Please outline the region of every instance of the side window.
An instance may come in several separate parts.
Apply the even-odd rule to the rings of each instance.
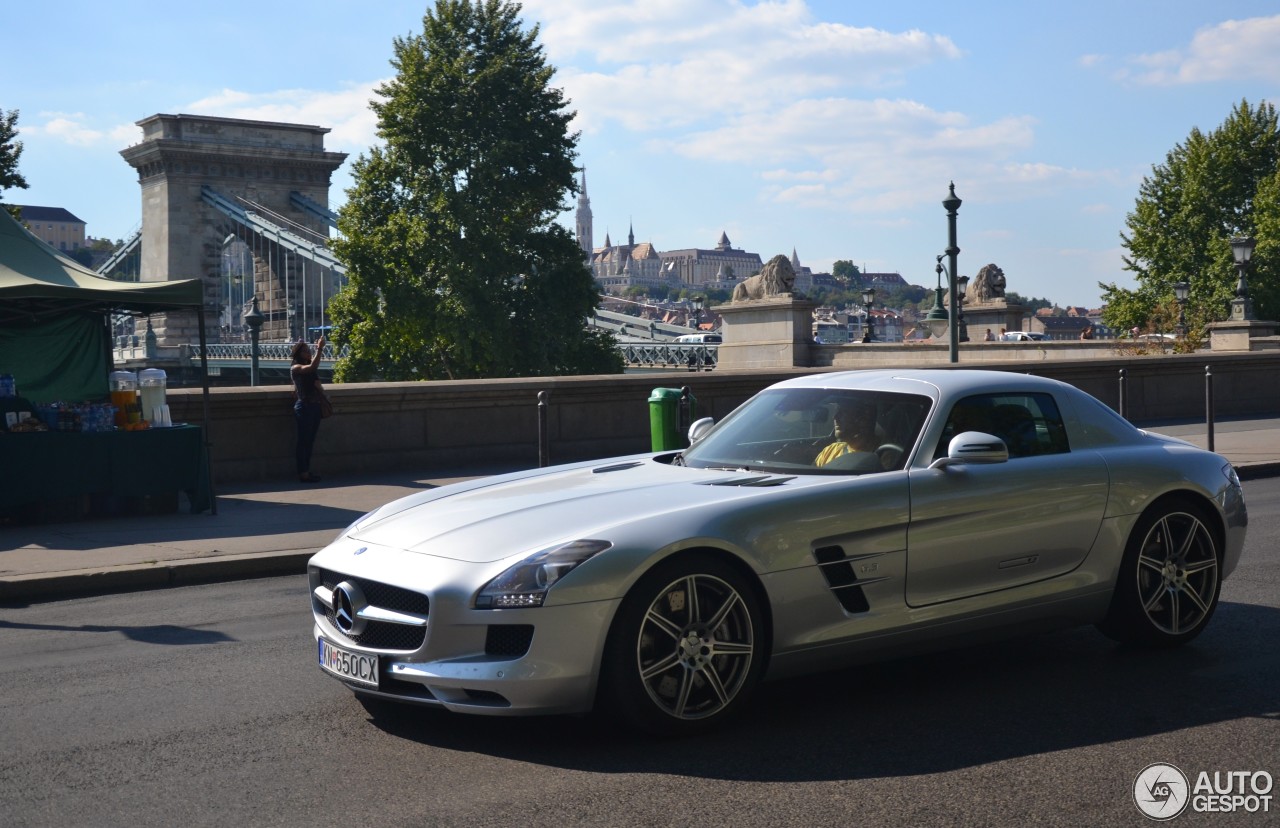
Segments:
[[[1065,453],[1070,451],[1059,408],[1050,394],[1034,393],[1029,394],[1009,394],[981,395],[962,399],[954,406],[936,450],[935,459],[946,455],[951,439],[958,434],[967,431],[976,431],[993,435],[1002,439],[1008,448],[1011,459],[1025,457]]]

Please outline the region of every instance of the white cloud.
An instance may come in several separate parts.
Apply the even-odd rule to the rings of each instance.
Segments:
[[[564,88],[578,114],[577,128],[592,132],[615,120],[629,130],[659,131],[705,120],[773,111],[791,101],[858,88],[881,88],[899,84],[909,70],[942,60],[958,59],[962,53],[947,37],[914,30],[898,33],[813,20],[806,4],[797,0],[746,5],[728,0],[667,0],[605,3],[584,11],[581,3],[558,0],[535,0],[524,5],[530,18],[541,21],[541,37],[552,63],[564,67],[554,81]]]
[[[541,23],[540,37],[576,114],[574,127],[613,146],[628,139],[612,129],[647,137],[644,146],[657,164],[665,153],[724,167],[735,166],[759,180],[758,201],[879,216],[939,200],[937,182],[959,176],[983,182],[984,196],[1007,201],[1041,193],[1054,184],[1081,180],[1079,172],[1018,158],[1034,147],[1036,122],[1033,117],[1015,115],[977,123],[963,113],[939,111],[919,101],[866,94],[900,85],[910,72],[928,65],[964,59],[964,52],[945,35],[915,29],[897,32],[816,20],[807,3],[795,0],[747,4],[733,0],[601,0],[587,9],[577,0],[526,0],[525,16]]]
[[[91,128],[84,123],[89,118],[82,113],[43,112],[39,116],[44,122],[23,126],[22,131],[32,136],[45,136],[59,142],[81,147],[91,147],[102,143],[109,137],[108,133]]]
[[[256,94],[226,88],[211,96],[187,104],[184,110],[208,116],[249,119],[325,126],[332,130],[326,137],[326,150],[360,153],[376,142],[376,117],[369,107],[369,103],[375,96],[374,90],[385,81],[379,80],[349,86],[335,91],[295,89]]]
[[[1130,60],[1135,68],[1127,75],[1139,83],[1155,85],[1175,85],[1225,81],[1255,80],[1274,81],[1280,76],[1280,51],[1275,47],[1280,38],[1280,15],[1242,20],[1230,20],[1198,30],[1185,48],[1133,56]]]

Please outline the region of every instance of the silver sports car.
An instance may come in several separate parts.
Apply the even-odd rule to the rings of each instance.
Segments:
[[[779,383],[751,398],[718,424],[702,419],[690,427],[690,448],[527,471],[434,489],[392,502],[360,518],[308,563],[319,666],[361,696],[491,715],[612,711],[628,724],[651,731],[688,732],[716,724],[743,708],[757,682],[1012,631],[1090,624],[1119,641],[1159,646],[1186,643],[1205,628],[1244,545],[1247,516],[1239,479],[1225,459],[1177,440],[1138,430],[1096,399],[1063,383],[1012,372],[885,370],[815,375]]]

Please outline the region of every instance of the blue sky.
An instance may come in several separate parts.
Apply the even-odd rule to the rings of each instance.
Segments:
[[[1280,15],[1274,2],[1237,1],[917,2],[894,3],[713,0],[527,0],[524,15],[541,26],[541,40],[576,113],[597,244],[625,239],[628,228],[660,249],[713,246],[723,230],[734,245],[767,257],[796,250],[803,264],[823,271],[839,258],[932,287],[934,258],[946,247],[946,216],[940,204],[952,180],[963,202],[958,223],[960,273],[971,275],[989,261],[1003,267],[1011,290],[1065,304],[1097,306],[1099,281],[1133,284],[1122,265],[1121,233],[1143,177],[1195,128],[1214,130],[1241,100],[1275,102],[1280,90]],[[160,112],[286,121],[329,127],[326,148],[358,155],[378,139],[368,104],[378,83],[389,77],[392,38],[420,31],[425,0],[177,3],[71,1],[11,4],[0,32],[0,110],[20,109],[21,170],[31,189],[4,191],[5,202],[64,207],[86,221],[89,235],[122,239],[139,226],[141,198],[136,176],[118,153],[141,138],[135,121]],[[350,162],[335,175],[331,204],[344,202]]]

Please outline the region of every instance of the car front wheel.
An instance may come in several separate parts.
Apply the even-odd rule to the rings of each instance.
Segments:
[[[603,683],[605,705],[631,726],[644,731],[670,735],[696,732],[720,723],[743,707],[763,668],[764,657],[759,605],[755,594],[744,577],[730,566],[713,558],[699,556],[663,564],[640,579],[621,604],[605,656]]]
[[[1220,555],[1216,539],[1201,508],[1187,503],[1169,503],[1144,515],[1137,524],[1128,544],[1107,618],[1100,627],[1108,636],[1125,643],[1165,646],[1181,644],[1191,640],[1204,629],[1217,606],[1221,584]]]

